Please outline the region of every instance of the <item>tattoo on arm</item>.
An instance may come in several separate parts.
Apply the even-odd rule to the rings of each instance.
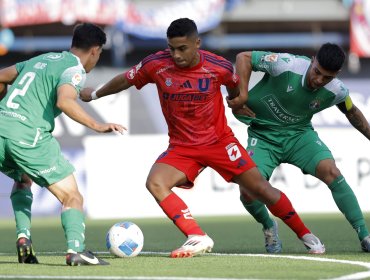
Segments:
[[[362,113],[357,107],[353,105],[353,106],[346,114],[346,116],[349,121],[352,125],[354,127],[363,134],[366,138],[370,140],[370,128],[369,124],[367,120]]]

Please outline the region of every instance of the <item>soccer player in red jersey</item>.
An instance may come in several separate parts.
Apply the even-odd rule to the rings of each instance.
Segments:
[[[234,182],[267,205],[272,214],[282,219],[306,245],[312,247],[311,253],[323,253],[325,249],[318,238],[313,235],[303,223],[286,196],[280,191],[274,188],[261,176],[255,164],[235,137],[226,120],[222,94],[220,89],[221,85],[225,85],[229,95],[229,107],[236,108],[243,106],[247,97],[239,95],[239,78],[234,72],[232,63],[217,55],[200,49],[200,41],[196,24],[188,18],[180,18],[171,23],[167,31],[168,49],[148,56],[124,74],[119,74],[97,91],[86,88],[80,94],[81,100],[88,101],[120,92],[134,85],[138,90],[149,83],[156,83],[161,106],[169,131],[169,145],[167,150],[161,154],[153,165],[147,179],[146,186],[164,212],[184,234],[188,239],[181,247],[173,251],[170,256],[174,258],[189,257],[211,251],[215,242],[199,227],[184,201],[172,191],[173,187],[191,188],[195,179],[202,170],[209,166],[218,172],[225,180]],[[309,236],[309,240],[304,239]]]

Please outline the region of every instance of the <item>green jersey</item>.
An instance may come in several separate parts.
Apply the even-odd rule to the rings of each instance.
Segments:
[[[61,112],[56,106],[58,87],[65,84],[69,84],[75,88],[78,94],[85,83],[86,77],[86,73],[78,57],[69,52],[65,51],[60,53],[46,53],[33,58],[27,61],[21,62],[16,64],[16,68],[19,74],[6,95],[0,102],[0,136],[17,141],[25,145],[35,146],[37,142],[50,137],[55,125],[54,120]]]
[[[256,115],[255,119],[246,116],[236,115],[237,119],[249,125],[254,129],[262,128],[266,130],[303,130],[308,128],[312,128],[311,121],[313,115],[327,108],[342,102],[344,102],[349,93],[348,90],[339,79],[334,79],[322,88],[316,90],[312,90],[307,87],[306,76],[311,60],[307,57],[283,53],[276,53],[257,51],[252,51],[252,70],[266,72],[262,79],[250,90],[247,105]]]

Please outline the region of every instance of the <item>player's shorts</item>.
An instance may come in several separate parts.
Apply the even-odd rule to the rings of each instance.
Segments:
[[[61,152],[59,144],[54,137],[50,137],[39,142],[34,147],[21,144],[17,141],[14,141],[0,136],[0,171],[9,177],[17,181],[21,181],[22,174],[26,174],[37,184],[43,187],[47,187],[67,177],[75,171],[74,167],[65,159]]]
[[[275,168],[282,163],[289,163],[301,169],[303,173],[315,176],[316,168],[320,161],[327,159],[334,159],[332,153],[322,140],[319,137],[316,131],[309,129],[298,132],[273,132],[259,131],[248,128],[248,142],[247,151],[257,166],[262,175],[268,180],[269,180]]]
[[[216,171],[228,182],[232,181],[232,178],[256,166],[245,150],[236,138],[232,136],[221,140],[215,144],[204,146],[171,146],[163,153],[159,157],[156,161],[156,163],[164,163],[170,165],[183,172],[187,177],[188,183],[179,187],[189,188],[193,186],[195,178],[208,166]]]

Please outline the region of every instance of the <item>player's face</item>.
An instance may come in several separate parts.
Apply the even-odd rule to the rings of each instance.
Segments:
[[[90,56],[86,66],[85,67],[85,71],[88,73],[95,67],[99,59],[102,52],[102,47],[95,46],[97,47],[92,47],[90,51]]]
[[[175,63],[178,67],[183,68],[192,67],[198,64],[199,58],[198,50],[200,46],[200,41],[199,37],[195,36],[174,37],[168,40],[168,46],[170,50],[171,55]]]
[[[320,88],[324,86],[333,80],[337,75],[339,71],[337,72],[330,71],[326,70],[320,65],[315,57],[312,60],[311,65],[308,71],[307,77],[306,78],[308,87],[314,90]]]

